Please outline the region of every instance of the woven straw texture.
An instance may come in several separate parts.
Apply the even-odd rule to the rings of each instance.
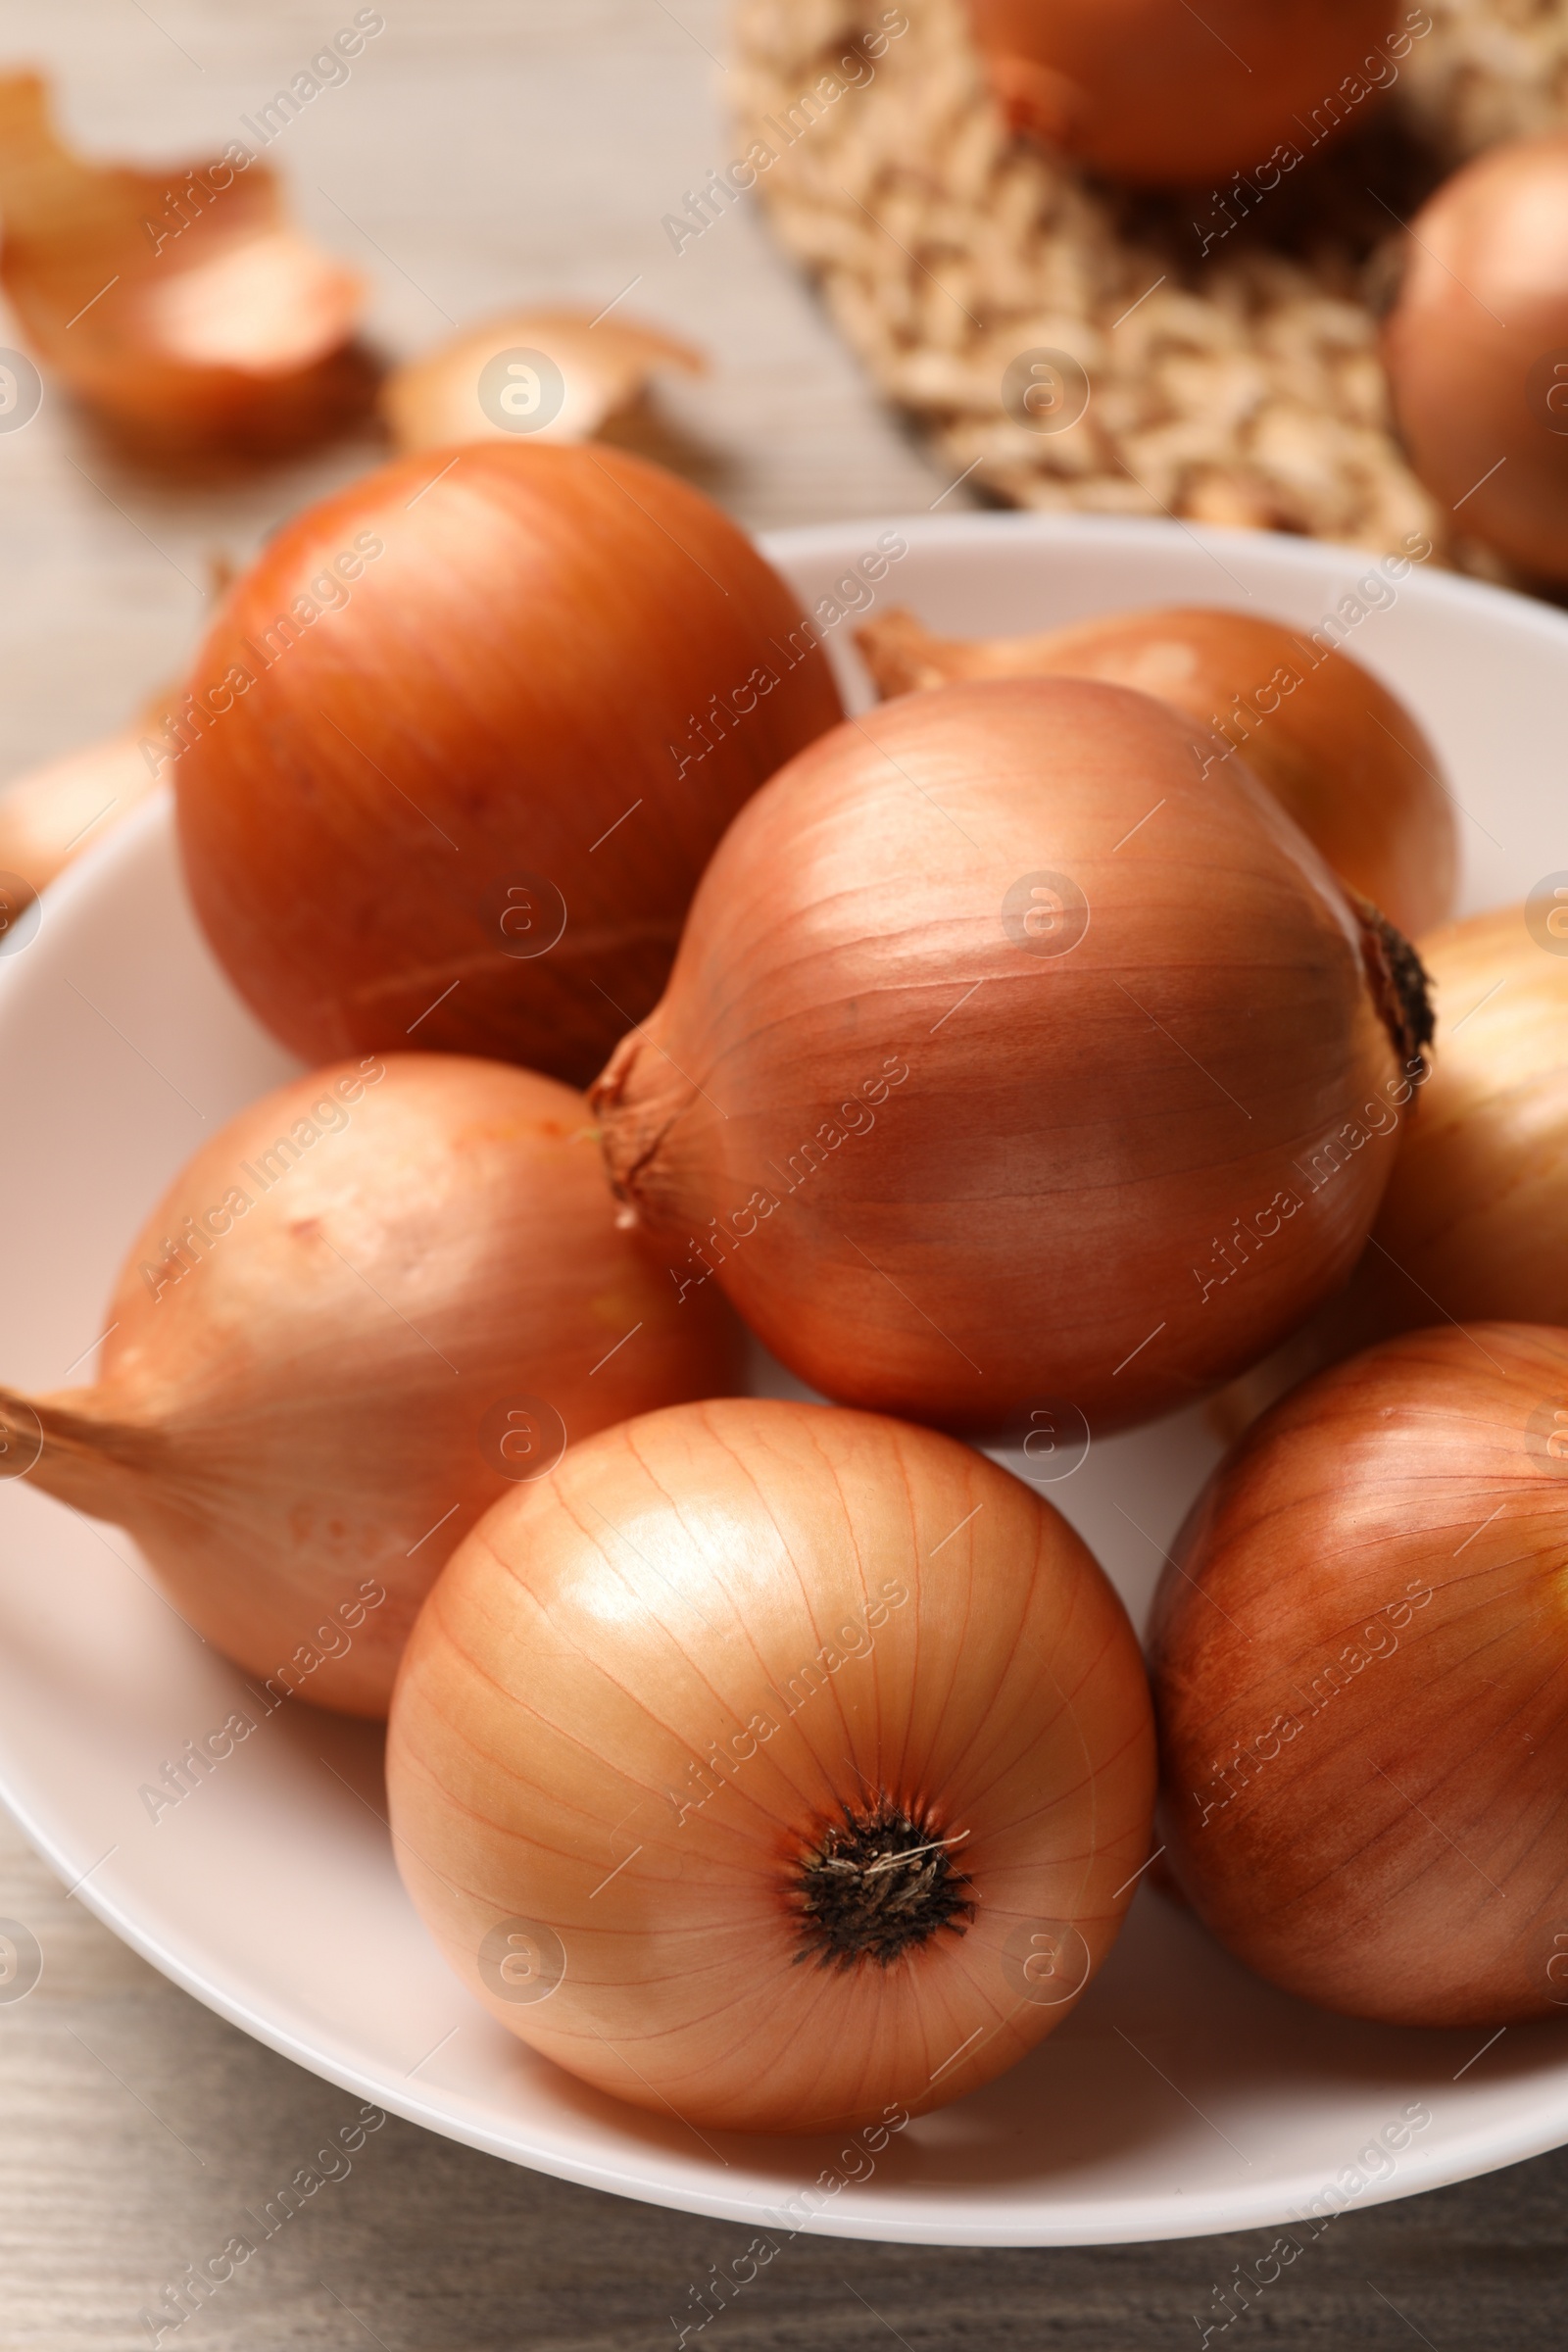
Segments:
[[[1303,532],[1383,551],[1423,530],[1449,563],[1499,580],[1511,576],[1412,477],[1394,436],[1376,340],[1406,220],[1447,170],[1488,143],[1568,122],[1568,0],[1431,0],[1391,91],[1314,155],[1303,129],[1301,161],[1271,191],[1225,189],[1200,199],[1130,196],[1009,135],[987,88],[958,0],[736,0],[731,94],[738,99],[737,159],[747,157],[785,247],[817,277],[834,318],[884,393],[915,418],[950,468],[1006,504],[1178,517]],[[1008,368],[1038,350],[1068,355],[1088,403],[1077,422],[1047,432],[1028,420]]]

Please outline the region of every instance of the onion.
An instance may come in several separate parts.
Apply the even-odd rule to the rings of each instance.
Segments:
[[[1279,1340],[1350,1271],[1378,1203],[1427,1028],[1418,965],[1371,910],[1359,923],[1313,851],[1236,761],[1201,774],[1208,739],[1164,705],[1125,689],[1067,678],[957,684],[890,704],[814,745],[756,798],[727,835],[698,892],[667,996],[649,1024],[625,1040],[594,1092],[612,1181],[663,1248],[682,1297],[715,1277],[761,1338],[799,1376],[841,1400],[989,1432],[1055,1399],[1108,1428],[1163,1410],[1227,1377]]]
[[[275,175],[238,140],[217,161],[156,172],[84,164],[62,144],[50,124],[45,83],[25,74],[0,79],[0,283],[40,359],[110,425],[148,454],[181,458],[205,446],[261,454],[286,451],[340,425],[368,403],[372,371],[353,341],[365,298],[361,277],[309,245],[286,221]]]
[[[82,848],[97,840],[109,820],[117,823],[153,789],[155,779],[138,732],[130,729],[57,760],[18,779],[0,794],[0,879],[9,884],[13,913],[29,904]]]
[[[1250,1370],[1221,1400],[1225,1436],[1232,1437],[1297,1381],[1383,1338],[1435,1321],[1536,1320],[1568,1326],[1568,917],[1550,890],[1551,876],[1531,904],[1488,911],[1434,933],[1419,943],[1438,1015],[1435,1064],[1423,1090],[1420,1117],[1407,1123],[1369,1244],[1347,1287],[1268,1359]]]
[[[1568,133],[1558,132],[1486,152],[1443,184],[1417,216],[1406,240],[1402,285],[1385,331],[1384,353],[1397,418],[1413,466],[1428,489],[1455,511],[1456,522],[1525,569],[1552,582],[1568,581]]]
[[[888,697],[962,678],[1076,674],[1156,695],[1216,734],[1220,760],[1241,749],[1250,768],[1344,880],[1412,936],[1446,918],[1452,907],[1457,859],[1456,828],[1435,752],[1412,715],[1395,696],[1339,648],[1247,614],[1200,608],[1119,612],[1041,635],[994,640],[949,640],[930,635],[910,612],[896,609],[863,624],[856,640],[879,692]]]
[[[419,1617],[396,1690],[386,1760],[399,1866],[425,1920],[468,1989],[519,2037],[601,2088],[702,2128],[807,2132],[933,2108],[992,2079],[1058,2025],[1110,1947],[1148,1851],[1154,1762],[1146,1680],[1125,1612],[1084,1544],[1049,1503],[965,1446],[881,1419],[802,1404],[741,1399],[660,1412],[575,1446],[549,1480],[501,1501],[453,1559]]]
[[[402,453],[524,432],[537,440],[582,442],[636,405],[655,375],[669,368],[700,375],[708,366],[704,354],[659,329],[616,316],[561,310],[512,313],[464,332],[392,373],[380,390],[380,408],[397,447]]]
[[[760,781],[839,716],[839,700],[814,627],[744,535],[703,497],[661,470],[616,451],[490,444],[405,459],[293,520],[234,590],[198,658],[181,734],[170,740],[186,874],[212,948],[259,1018],[307,1060],[402,1045],[486,1053],[585,1081],[662,989],[691,892],[726,823]]]
[[[1303,1386],[1272,1410],[1215,1475],[1186,1527],[1156,1596],[1152,1651],[1162,1750],[1162,1834],[1181,1887],[1230,1950],[1275,1984],[1333,2009],[1398,2024],[1494,2026],[1551,2014],[1568,1999],[1568,1857],[1562,1797],[1568,1773],[1568,1672],[1561,1604],[1568,1551],[1568,1332],[1520,1324],[1433,1329],[1389,1343]]]
[[[1183,183],[1265,166],[1277,141],[1294,150],[1296,161],[1348,120],[1365,115],[1380,89],[1397,77],[1390,59],[1408,54],[1412,35],[1393,32],[1391,0],[1205,0],[1200,12],[1180,0],[966,0],[996,89],[1013,122],[1104,172],[1140,184]]]
[[[100,1374],[93,1388],[28,1398],[0,1390],[0,1473],[20,1474],[89,1515],[119,1522],[133,1535],[180,1610],[209,1641],[275,1689],[362,1714],[384,1714],[407,1630],[444,1558],[510,1483],[540,1476],[567,1442],[625,1415],[731,1386],[736,1355],[727,1316],[677,1312],[663,1276],[616,1226],[580,1098],[549,1080],[497,1064],[413,1054],[319,1070],[250,1105],[196,1155],[164,1198],[128,1256],[109,1308]]]

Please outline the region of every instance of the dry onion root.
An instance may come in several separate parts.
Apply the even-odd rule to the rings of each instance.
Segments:
[[[1445,182],[1412,221],[1405,246],[1402,285],[1385,329],[1384,351],[1396,415],[1415,472],[1433,495],[1454,510],[1461,524],[1529,573],[1555,583],[1568,582],[1568,132],[1493,147]]]
[[[1197,1504],[1157,1594],[1152,1642],[1163,1772],[1162,1832],[1181,1887],[1224,1944],[1274,1984],[1334,2009],[1397,2024],[1495,2026],[1559,2012],[1568,1996],[1568,1845],[1562,1798],[1568,1772],[1568,1668],[1561,1598],[1568,1566],[1568,1331],[1484,1323],[1428,1330],[1382,1346],[1298,1389],[1258,1423]]]
[[[237,141],[219,160],[161,172],[83,164],[63,145],[50,124],[46,87],[34,74],[0,79],[0,281],[39,359],[113,428],[152,455],[205,447],[260,454],[291,449],[344,423],[370,396],[370,371],[353,344],[364,301],[363,281],[288,226],[274,173]]]
[[[396,1852],[414,1898],[463,1982],[514,2034],[601,2088],[704,2129],[807,2132],[934,2108],[992,2079],[1059,2024],[1112,1943],[1149,1847],[1153,1750],[1144,1669],[1122,1606],[1083,1544],[1050,1505],[967,1447],[889,1421],[813,1406],[743,1399],[657,1413],[575,1446],[550,1480],[498,1505],[451,1561],[416,1626],[394,1699],[386,1771]]]
[[[1127,1424],[1196,1396],[1273,1347],[1349,1273],[1377,1209],[1429,1028],[1418,964],[1370,910],[1357,919],[1309,845],[1237,762],[1202,773],[1208,739],[1165,705],[1125,689],[1064,677],[954,685],[886,705],[806,751],[742,811],[701,883],[664,1003],[620,1048],[594,1092],[612,1181],[662,1248],[683,1297],[716,1278],[762,1340],[802,1378],[841,1400],[987,1432],[1063,1402],[1101,1428]]]
[[[960,679],[1078,674],[1155,695],[1213,732],[1219,761],[1240,755],[1341,877],[1412,938],[1446,918],[1452,907],[1457,863],[1456,826],[1435,751],[1404,704],[1343,651],[1275,622],[1215,609],[1164,608],[1116,612],[1034,636],[961,641],[932,635],[911,613],[895,608],[858,630],[856,643],[883,698]]]
[[[726,823],[760,782],[842,714],[818,632],[748,538],[710,502],[669,474],[616,450],[495,442],[400,460],[291,521],[235,588],[198,658],[179,723],[167,738],[186,878],[214,952],[258,1016],[305,1060],[403,1045],[494,1054],[584,1083],[663,988],[691,893]]]
[[[668,370],[700,375],[708,365],[703,353],[658,329],[616,315],[596,318],[585,311],[561,310],[510,313],[461,334],[392,372],[380,390],[380,411],[400,454],[520,433],[545,441],[583,442],[637,404],[656,375]]]
[[[5,1467],[92,1516],[119,1522],[133,1535],[183,1615],[223,1652],[278,1690],[360,1714],[383,1715],[408,1628],[444,1558],[508,1485],[541,1475],[567,1442],[630,1413],[729,1389],[736,1375],[736,1338],[727,1314],[677,1314],[662,1274],[617,1227],[580,1098],[550,1080],[501,1065],[414,1054],[317,1071],[251,1104],[188,1163],[131,1250],[109,1309],[100,1374],[93,1388],[29,1397],[0,1389]]]
[[[1206,0],[1200,13],[1183,0],[967,0],[997,92],[1015,123],[1114,176],[1138,183],[1188,183],[1262,168],[1276,143],[1315,145],[1397,75],[1391,59],[1409,54],[1413,35],[1392,29],[1392,0]]]

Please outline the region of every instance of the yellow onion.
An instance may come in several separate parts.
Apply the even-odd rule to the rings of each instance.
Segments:
[[[691,375],[705,372],[703,353],[658,329],[617,314],[596,317],[585,310],[511,312],[466,331],[393,371],[382,386],[378,404],[398,451],[405,453],[524,432],[539,441],[587,441],[637,404],[656,375],[671,368]]]
[[[818,632],[750,540],[712,504],[663,470],[613,449],[488,442],[400,460],[294,518],[236,585],[205,643],[166,745],[190,893],[215,954],[261,1020],[305,1060],[404,1046],[493,1054],[582,1084],[662,989],[691,892],[725,824],[759,784],[842,713]]]
[[[1416,216],[1406,240],[1402,283],[1385,329],[1384,351],[1397,421],[1419,478],[1454,513],[1455,527],[1489,543],[1523,569],[1554,582],[1568,581],[1568,131],[1492,148],[1446,181]]]
[[[890,1421],[816,1406],[743,1398],[660,1412],[575,1445],[550,1478],[498,1503],[449,1564],[416,1626],[394,1698],[386,1775],[396,1851],[410,1891],[462,1981],[513,2034],[600,2088],[701,2128],[807,2132],[933,2108],[992,2079],[1060,2023],[1111,1945],[1148,1851],[1154,1762],[1146,1680],[1126,1614],[1086,1547],[1049,1503],[966,1446]]]
[[[339,425],[368,403],[373,374],[353,341],[365,299],[361,277],[313,248],[287,221],[275,176],[243,140],[232,142],[221,158],[157,172],[85,164],[62,144],[49,122],[47,87],[36,75],[0,77],[0,283],[40,360],[114,430],[148,454],[177,458],[201,447],[262,455],[286,451]]]
[[[1256,1359],[1345,1279],[1366,1240],[1428,1028],[1418,963],[1387,924],[1351,908],[1314,851],[1236,760],[1204,772],[1209,738],[1162,703],[1119,687],[1064,678],[956,684],[894,702],[823,738],[777,775],[738,817],[702,881],[663,1004],[619,1049],[594,1092],[612,1181],[663,1250],[682,1298],[716,1279],[764,1342],[801,1377],[836,1398],[961,1428],[999,1429],[1054,1399],[1107,1428],[1171,1407]]]
[[[1296,161],[1372,106],[1397,75],[1396,58],[1409,54],[1413,33],[1396,25],[1392,0],[1204,0],[1200,10],[1182,0],[966,0],[999,97],[1014,123],[1102,171],[1137,183],[1182,183],[1262,168],[1279,142]],[[1403,23],[1413,24],[1422,12],[1408,11]]]
[[[1279,623],[1218,609],[1158,608],[1103,614],[1074,625],[1031,636],[985,640],[946,639],[930,634],[911,612],[897,608],[866,622],[857,634],[858,649],[884,698],[964,678],[1077,674],[1153,694],[1214,732],[1214,758],[1224,761],[1238,753],[1342,878],[1412,937],[1446,917],[1452,906],[1457,863],[1456,828],[1436,752],[1404,704],[1342,650]]]
[[[630,1413],[731,1387],[737,1354],[727,1315],[678,1313],[663,1277],[617,1226],[580,1097],[550,1080],[499,1064],[412,1054],[327,1068],[283,1087],[241,1112],[181,1172],[132,1248],[109,1306],[99,1376],[90,1388],[28,1397],[0,1389],[0,1469],[131,1532],[180,1611],[200,1633],[273,1690],[362,1714],[384,1714],[398,1658],[416,1610],[447,1554],[509,1485],[540,1476],[572,1439]]]
[[[1300,1387],[1262,1419],[1213,1478],[1182,1533],[1156,1597],[1151,1651],[1161,1741],[1162,1836],[1180,1886],[1222,1942],[1274,1984],[1333,2009],[1402,2025],[1494,2027],[1556,2013],[1568,2002],[1568,1331],[1489,1323],[1423,1331],[1386,1344]]]

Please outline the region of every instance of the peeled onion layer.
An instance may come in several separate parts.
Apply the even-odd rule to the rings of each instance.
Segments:
[[[1396,415],[1412,466],[1427,489],[1456,512],[1457,524],[1541,580],[1568,582],[1568,132],[1493,146],[1444,182],[1411,222],[1404,245],[1402,283],[1384,329],[1383,352]]]
[[[868,620],[857,634],[858,648],[882,697],[966,678],[1077,675],[1136,689],[1168,702],[1217,738],[1210,748],[1219,763],[1240,756],[1341,877],[1412,938],[1448,917],[1458,873],[1456,824],[1437,753],[1404,704],[1339,647],[1277,622],[1216,608],[1157,608],[1108,613],[1044,633],[987,640],[947,639],[930,633],[909,612],[898,608]]]
[[[511,1484],[539,1476],[570,1441],[629,1414],[734,1386],[737,1334],[717,1299],[678,1314],[664,1278],[617,1224],[581,1098],[552,1081],[499,1064],[412,1054],[335,1066],[291,1083],[244,1109],[182,1170],[132,1247],[109,1306],[99,1378],[91,1388],[30,1397],[0,1389],[0,1430],[35,1486],[133,1536],[179,1610],[205,1638],[275,1691],[363,1715],[384,1715],[407,1631],[446,1555]]]
[[[1206,738],[1164,705],[1128,690],[1072,678],[957,684],[891,704],[824,738],[768,784],[730,829],[699,890],[664,1003],[620,1048],[593,1094],[612,1180],[662,1248],[683,1298],[718,1282],[756,1332],[798,1376],[836,1398],[966,1430],[1025,1432],[1034,1412],[1065,1403],[1104,1430],[1171,1408],[1254,1361],[1349,1273],[1381,1197],[1425,1035],[1418,967],[1351,908],[1307,843],[1236,762],[1203,775]]]
[[[1396,2024],[1492,2027],[1559,2013],[1568,1993],[1568,1331],[1491,1323],[1427,1330],[1380,1346],[1297,1390],[1258,1423],[1211,1481],[1183,1533],[1157,1593],[1151,1643],[1162,1756],[1161,1833],[1181,1887],[1221,1941],[1272,1983],[1332,2009]]]
[[[84,164],[62,143],[51,125],[45,82],[25,74],[0,78],[0,283],[38,358],[108,424],[150,455],[177,456],[205,446],[260,456],[285,452],[341,426],[369,402],[374,377],[353,342],[365,300],[361,276],[312,247],[287,221],[276,176],[262,161],[235,162],[245,143],[234,142],[221,159],[157,172]]]
[[[702,352],[662,330],[620,314],[596,316],[585,310],[554,309],[511,312],[463,332],[393,371],[380,389],[379,406],[397,450],[403,454],[526,431],[532,439],[574,443],[592,438],[609,422],[637,404],[656,375],[668,370],[700,375],[708,365]]]
[[[418,1619],[395,1694],[386,1762],[399,1867],[426,1922],[467,1988],[517,2037],[601,2088],[704,2129],[805,2132],[920,2112],[960,2096],[1015,2062],[1064,2017],[1112,1943],[1148,1849],[1153,1763],[1146,1676],[1125,1612],[1084,1544],[1050,1505],[967,1446],[889,1421],[816,1406],[739,1399],[670,1410],[609,1430],[573,1448],[551,1478],[499,1503],[454,1557]]]
[[[1397,49],[1390,0],[1207,0],[1200,13],[1184,0],[968,0],[969,12],[997,90],[1014,124],[1117,178],[1138,184],[1178,185],[1256,171],[1267,164],[1278,141],[1288,145],[1297,159],[1354,118],[1372,114],[1381,88],[1397,77],[1389,54],[1408,55],[1410,34]]]
[[[380,470],[287,524],[232,592],[196,662],[181,730],[169,744],[184,870],[213,952],[264,1024],[306,1060],[399,1047],[495,1054],[584,1084],[662,990],[691,893],[727,822],[761,781],[842,713],[825,656],[790,590],[726,515],[666,472],[615,450],[489,443],[413,457]]]

